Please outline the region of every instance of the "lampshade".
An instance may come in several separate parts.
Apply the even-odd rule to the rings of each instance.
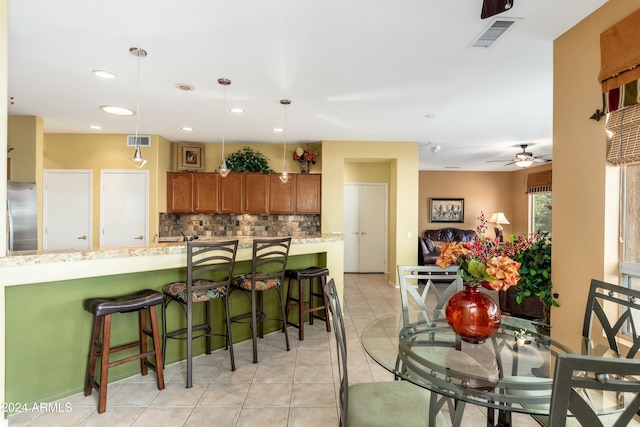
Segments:
[[[284,135],[283,154],[283,171],[279,178],[283,184],[287,184],[289,177],[286,168],[286,154],[287,132],[287,106],[291,104],[291,101],[287,99],[283,99],[279,101],[284,107],[285,112],[284,117],[284,124],[283,131]]]
[[[129,50],[132,55],[137,56],[137,61],[138,65],[137,70],[137,113],[136,126],[135,139],[136,143],[135,147],[134,157],[129,159],[133,161],[135,168],[142,168],[147,162],[142,156],[140,146],[140,139],[138,136],[139,132],[140,112],[140,58],[143,58],[147,56],[147,51],[140,48],[133,47]]]
[[[515,162],[516,165],[521,168],[525,168],[530,166],[533,164],[533,160],[527,159],[523,159],[525,160],[519,160]]]
[[[222,162],[220,167],[219,172],[222,178],[224,178],[229,174],[230,170],[227,168],[225,154],[224,155],[225,143],[225,136],[226,114],[226,92],[227,88],[231,83],[230,79],[225,78],[221,78],[217,80],[219,84],[224,86],[223,107],[223,114],[222,137]]]
[[[493,213],[488,222],[492,223],[501,224],[511,224],[505,216],[503,212],[496,212],[494,213]]]

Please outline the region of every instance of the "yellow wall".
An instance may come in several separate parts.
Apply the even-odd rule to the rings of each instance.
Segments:
[[[605,159],[606,150],[605,121],[589,120],[590,115],[597,109],[602,109],[602,98],[601,89],[597,79],[600,66],[599,34],[640,7],[638,0],[610,0],[594,13],[554,41],[554,61],[553,156],[554,160],[553,179],[553,258],[552,263],[554,288],[559,292],[561,306],[553,309],[552,324],[580,333],[588,287],[592,278],[618,283],[617,260],[618,256],[617,231],[617,219],[618,169],[608,164]]]
[[[352,163],[362,161],[385,162],[389,164],[389,208],[388,259],[387,264],[389,269],[394,269],[389,274],[391,283],[398,284],[395,266],[399,264],[416,264],[416,239],[418,228],[416,212],[418,207],[418,144],[410,142],[329,141],[323,141],[322,146],[323,165],[322,170],[322,179],[323,197],[321,227],[324,233],[337,232],[344,233],[344,184]],[[329,190],[331,195],[330,202],[327,197]]]
[[[104,169],[133,169],[133,165],[130,159],[133,155],[135,148],[126,146],[126,135],[110,134],[44,134],[44,144],[43,169],[93,169],[93,247],[100,247],[100,229],[100,171]],[[151,139],[151,146],[141,148],[143,157],[148,161],[143,170],[149,170],[149,230],[148,241],[153,242],[153,236],[158,233],[158,213],[166,210],[166,172],[170,170],[171,160],[171,142],[162,137],[152,134]],[[43,212],[39,209],[39,219]],[[39,196],[39,207],[42,200]]]
[[[23,182],[36,182],[41,178],[37,174],[39,164],[40,165],[42,156],[43,126],[43,122],[42,118],[31,116],[12,116],[8,118],[8,145],[14,148],[8,155],[11,159],[12,168],[11,171],[11,180]]]

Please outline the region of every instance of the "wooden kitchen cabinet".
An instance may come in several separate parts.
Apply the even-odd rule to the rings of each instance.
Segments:
[[[167,213],[192,213],[194,208],[193,197],[193,173],[179,173],[169,172],[167,175]]]
[[[295,196],[295,209],[296,213],[305,214],[321,214],[321,174],[298,174],[295,181],[296,185]]]
[[[269,204],[269,174],[259,173],[244,173],[244,188],[243,213],[258,214],[263,214],[268,212]]]
[[[224,178],[220,177],[219,213],[231,213],[236,214],[242,212],[243,205],[244,181],[244,173],[230,173]]]
[[[219,180],[220,178],[218,173],[195,173],[193,180],[193,185],[194,211],[198,213],[217,213],[219,210]]]
[[[281,174],[274,174],[269,174],[269,213],[277,213],[290,214],[295,212],[296,175],[292,174],[289,175],[289,179],[287,183],[282,183],[279,178]]]
[[[167,212],[172,213],[217,213],[219,200],[219,183],[218,185],[219,175],[215,173],[197,173],[169,172],[167,175]]]

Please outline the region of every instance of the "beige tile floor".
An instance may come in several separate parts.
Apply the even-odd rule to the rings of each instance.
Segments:
[[[333,333],[326,333],[324,322],[316,321],[313,326],[305,325],[305,341],[297,340],[297,329],[290,328],[291,352],[284,351],[284,335],[280,332],[273,333],[260,340],[259,364],[251,363],[251,342],[245,342],[234,345],[237,369],[234,373],[230,371],[227,351],[219,350],[210,355],[203,355],[194,359],[193,388],[185,389],[185,367],[183,362],[167,366],[165,372],[166,388],[160,392],[156,387],[154,373],[144,377],[138,375],[109,385],[106,413],[98,415],[96,391],[90,398],[77,394],[58,401],[60,408],[69,403],[70,412],[23,413],[9,416],[8,426],[210,426],[329,427],[338,425],[336,390],[337,366]],[[344,307],[349,356],[349,374],[351,383],[370,381],[391,381],[394,377],[364,354],[358,337],[364,326],[376,317],[400,310],[399,290],[390,285],[383,274],[347,274],[345,278]],[[485,411],[480,407],[467,405],[462,426],[486,426]],[[538,425],[531,417],[515,413],[513,423],[519,427],[533,427]]]

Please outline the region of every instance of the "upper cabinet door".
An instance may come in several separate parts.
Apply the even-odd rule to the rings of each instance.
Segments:
[[[269,213],[295,213],[295,207],[296,181],[296,175],[292,174],[289,175],[289,179],[287,183],[282,183],[279,178],[280,174],[269,174]]]
[[[167,213],[192,213],[194,208],[193,193],[193,178],[195,174],[191,173],[167,172]]]
[[[296,197],[296,213],[309,214],[321,214],[321,174],[298,174],[296,177],[296,189],[295,193]]]
[[[246,173],[244,176],[244,208],[243,213],[262,214],[268,212],[269,192],[269,174],[259,173]]]
[[[242,206],[244,187],[244,173],[229,173],[226,178],[219,178],[220,183],[219,210],[220,213],[242,213]]]
[[[198,173],[194,175],[193,189],[194,207],[195,212],[200,213],[217,213],[219,210],[219,173]]]

